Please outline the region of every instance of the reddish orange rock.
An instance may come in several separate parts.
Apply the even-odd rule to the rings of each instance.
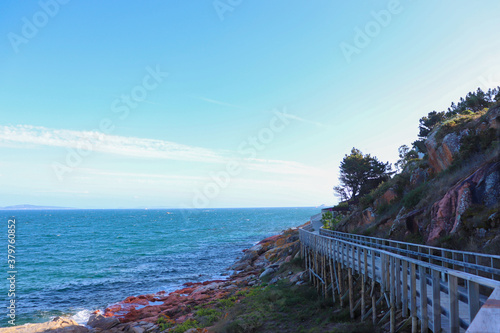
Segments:
[[[260,241],[258,244],[261,244],[269,242],[274,242],[278,240],[281,236],[282,235],[274,235],[276,236],[272,236]]]
[[[176,290],[175,293],[182,294],[191,294],[195,289],[196,288],[191,288],[187,287],[189,288],[185,288],[178,290]]]

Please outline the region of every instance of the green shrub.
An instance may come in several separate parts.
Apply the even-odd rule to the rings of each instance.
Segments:
[[[377,209],[377,213],[380,215],[382,215],[388,211],[391,206],[391,204],[387,203],[382,203],[384,204],[380,204]]]
[[[395,184],[395,180],[396,176],[395,177],[384,182],[379,185],[379,186],[360,198],[359,201],[363,209],[365,209],[372,205],[375,200],[381,196]]]
[[[190,319],[176,326],[171,332],[174,333],[183,333],[188,330],[192,328],[198,328],[199,326],[197,321],[195,320]]]
[[[173,327],[174,325],[175,327],[175,320],[174,320],[167,316],[163,315],[162,315],[157,319],[157,323],[162,331]]]
[[[484,151],[491,146],[494,141],[498,141],[497,131],[491,127],[490,129],[483,131],[478,134],[473,133],[463,137],[461,141],[461,145],[459,155],[459,159],[464,160],[474,154],[479,153]]]
[[[333,217],[333,215],[331,211],[327,211],[322,213],[322,218],[321,220],[324,228],[331,228],[331,224]]]
[[[334,209],[337,208],[345,208],[349,207],[349,203],[346,201],[345,201],[338,203],[334,208]]]
[[[373,197],[372,193],[368,193],[360,198],[359,201],[363,209],[365,209],[369,207],[374,201],[374,197]]]
[[[233,296],[227,299],[222,299],[218,301],[218,306],[226,310],[232,307],[235,303],[237,299],[237,298]]]
[[[394,187],[393,185],[394,190],[400,199],[403,195],[406,189],[410,184],[410,174],[408,173],[402,173],[397,175],[393,177]]]
[[[214,309],[209,308],[205,308],[196,312],[196,316],[199,321],[207,326],[212,324],[217,321],[221,317],[221,313],[218,311]]]
[[[428,183],[424,183],[419,186],[408,193],[403,197],[402,202],[405,208],[410,209],[411,209],[417,206],[419,202],[423,199],[428,189]]]
[[[230,322],[226,325],[225,330],[227,332],[241,333],[252,332],[257,332],[260,327],[264,324],[264,314],[258,311],[253,312],[239,316],[236,320]]]

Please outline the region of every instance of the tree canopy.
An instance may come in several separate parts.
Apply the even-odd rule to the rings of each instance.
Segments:
[[[425,153],[426,149],[423,143],[432,130],[438,125],[442,123],[446,120],[450,119],[460,114],[465,114],[474,113],[500,102],[500,86],[492,89],[490,88],[486,93],[479,88],[474,92],[470,92],[464,97],[466,98],[461,97],[459,102],[456,105],[453,101],[448,109],[449,110],[440,112],[434,111],[430,112],[419,120],[419,139],[412,143],[414,149]]]
[[[340,185],[335,187],[334,190],[339,197],[343,200],[349,200],[361,195],[365,194],[385,180],[389,179],[392,172],[391,164],[387,162],[385,164],[369,154],[364,155],[360,150],[353,148],[348,156],[347,153],[340,164]]]
[[[416,159],[418,158],[418,154],[415,150],[411,149],[406,145],[401,145],[398,149],[399,160],[395,163],[395,166],[399,172],[402,172],[404,169],[412,159]]]

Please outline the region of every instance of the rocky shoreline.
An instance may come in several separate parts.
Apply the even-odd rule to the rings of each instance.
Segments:
[[[195,283],[189,282],[184,284],[183,288],[167,294],[163,292],[152,294],[128,297],[124,300],[105,309],[103,314],[99,311],[94,312],[88,321],[87,327],[79,325],[69,318],[56,318],[50,322],[38,324],[28,324],[21,326],[0,329],[0,333],[20,332],[26,332],[30,333],[51,331],[59,333],[84,333],[119,332],[134,333],[179,332],[183,331],[183,324],[193,323],[197,312],[217,302],[228,301],[238,304],[245,296],[245,292],[249,287],[261,284],[263,278],[269,284],[275,283],[281,279],[286,278],[292,284],[303,284],[306,277],[305,272],[280,271],[283,264],[291,261],[300,255],[300,246],[297,227],[284,231],[280,234],[264,239],[254,246],[245,250],[243,256],[228,269],[234,273],[226,280],[215,280]],[[211,332],[210,327],[199,328],[195,327],[184,330],[184,332]]]

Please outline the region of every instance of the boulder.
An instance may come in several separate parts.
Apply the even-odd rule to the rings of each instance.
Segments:
[[[258,251],[251,250],[247,250],[243,256],[240,260],[240,262],[246,262],[250,263],[254,261],[259,255]]]
[[[103,315],[99,314],[92,314],[87,322],[87,326],[94,328],[105,330],[109,329],[121,323],[120,322],[116,317],[104,317]]]
[[[263,271],[259,277],[259,278],[263,279],[262,278],[268,275],[272,274],[277,271],[274,268],[270,267],[269,267],[265,269],[264,272]]]
[[[236,271],[241,271],[246,270],[252,267],[251,266],[248,262],[237,262],[228,268],[231,270]]]
[[[257,244],[253,246],[246,251],[249,251],[255,252],[259,255],[262,254],[265,250],[262,244],[258,243],[260,244]]]

